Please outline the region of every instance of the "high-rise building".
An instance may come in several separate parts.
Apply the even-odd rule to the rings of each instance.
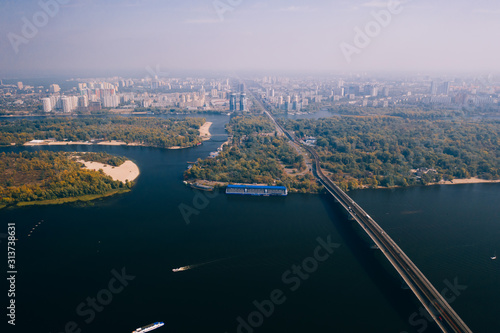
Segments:
[[[70,113],[72,110],[72,103],[70,98],[68,97],[62,97],[61,99],[63,112],[66,113]]]
[[[231,93],[230,96],[230,102],[229,100],[230,107],[230,111],[236,111],[237,102],[237,98],[235,93]]]
[[[290,110],[291,106],[291,97],[289,96],[287,96],[285,100],[284,107],[285,110],[288,111]]]
[[[344,88],[342,87],[338,88],[335,88],[333,92],[334,92],[334,96],[344,96]]]
[[[49,98],[44,98],[42,99],[43,107],[44,112],[48,112],[52,111],[53,108],[52,107],[51,99]]]
[[[18,82],[17,85],[18,89],[20,90],[24,89],[22,88],[24,87],[22,82]]]
[[[60,88],[59,85],[55,84],[51,84],[53,85],[50,85],[49,89],[50,93],[56,93],[60,92]]]
[[[84,95],[78,97],[78,107],[87,108],[89,105],[89,101],[88,96]]]
[[[246,84],[242,83],[240,85],[240,92],[244,92],[245,90],[245,85]]]
[[[441,87],[441,89],[440,93],[444,95],[448,95],[450,91],[450,82],[444,82]]]
[[[430,91],[431,95],[437,95],[438,91],[438,86],[436,81],[432,81],[431,86],[431,87]]]
[[[293,100],[292,109],[293,110],[297,111],[299,110],[298,101],[298,96],[295,96]]]
[[[119,106],[120,100],[119,96],[115,95],[110,95],[112,96],[106,96],[103,98],[102,99],[102,103],[103,107],[108,108],[114,108]]]
[[[382,93],[382,94],[384,97],[388,97],[389,95],[390,90],[389,89],[388,87],[384,87]]]
[[[71,103],[71,109],[72,111],[76,109],[78,106],[78,96],[72,96],[70,97]]]
[[[366,85],[364,88],[364,94],[371,97],[377,97],[378,95],[378,87],[376,87],[372,85]]]
[[[245,93],[241,93],[240,98],[240,110],[243,111],[248,111],[247,104],[247,100],[246,95]]]

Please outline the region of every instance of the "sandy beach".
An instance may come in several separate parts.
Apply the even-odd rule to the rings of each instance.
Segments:
[[[42,140],[35,140],[24,143],[24,146],[43,146],[47,145],[52,146],[77,145],[91,145],[98,144],[96,145],[115,146],[120,146],[124,145],[133,146],[143,146],[139,143],[133,143],[127,144],[126,142],[113,140],[109,141],[103,141],[95,143],[96,142],[72,141],[62,141]]]
[[[101,145],[114,146],[127,145],[127,143],[122,141],[119,141],[114,140],[110,141],[103,141],[96,144]]]
[[[211,135],[211,134],[209,131],[210,128],[213,123],[211,122],[206,122],[200,127],[199,131],[203,141],[206,141],[210,139]]]
[[[115,167],[96,162],[89,162],[81,160],[77,160],[85,165],[86,169],[98,171],[101,168],[105,174],[111,176],[114,180],[118,180],[124,183],[128,180],[130,182],[134,180],[139,176],[140,172],[138,166],[130,160],[125,161],[121,166]]]
[[[432,183],[432,185],[449,185],[464,184],[468,184],[487,183],[500,183],[500,180],[487,180],[481,179],[474,177],[467,179],[455,179],[451,181],[441,181],[437,183]]]
[[[28,142],[24,143],[24,146],[33,146],[52,145],[92,145],[92,143],[88,142],[83,142],[63,141],[54,141],[44,140],[40,140],[35,142],[33,141]]]

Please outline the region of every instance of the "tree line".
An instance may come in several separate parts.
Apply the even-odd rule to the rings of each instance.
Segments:
[[[195,165],[184,173],[186,179],[206,180],[230,183],[262,184],[287,186],[288,190],[303,192],[317,192],[320,188],[311,174],[293,176],[286,173],[283,166],[295,168],[301,171],[305,170],[305,163],[302,155],[300,155],[289,145],[285,139],[274,135],[265,135],[274,132],[274,127],[266,117],[244,116],[232,118],[227,127],[228,132],[234,137],[231,145],[225,146],[223,151],[215,158],[199,159]]]
[[[406,186],[460,178],[478,177],[487,180],[500,179],[500,121],[483,121],[469,122],[461,120],[440,120],[404,119],[399,117],[379,116],[360,117],[346,116],[315,120],[309,119],[282,121],[283,126],[292,131],[301,139],[311,135],[317,139],[317,150],[321,158],[322,167],[330,172],[334,181],[338,182],[347,190],[361,187],[394,186]]]
[[[183,147],[189,147],[200,143],[199,129],[206,120],[201,118],[169,119],[164,119],[149,117],[85,117],[81,118],[54,118],[34,120],[0,121],[0,145],[21,144],[35,139],[39,140],[54,139],[58,141],[66,140],[71,141],[112,140],[123,141],[127,143],[139,143],[144,145],[165,148],[176,146]]]

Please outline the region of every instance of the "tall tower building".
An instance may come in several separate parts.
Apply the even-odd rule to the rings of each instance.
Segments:
[[[431,86],[431,92],[430,90],[431,95],[437,95],[438,91],[438,86],[436,81],[432,81]]]
[[[70,98],[66,97],[62,97],[61,99],[63,112],[66,113],[70,113],[72,108],[72,102]]]
[[[18,89],[20,90],[24,89],[22,88],[24,87],[22,82],[18,82],[17,85]]]
[[[235,93],[231,93],[230,96],[230,111],[236,111],[237,101],[236,95]]]
[[[295,96],[293,100],[292,109],[296,111],[300,110],[299,109],[298,102],[298,96]]]
[[[42,99],[43,107],[44,112],[48,112],[52,111],[52,106],[51,99],[49,98],[44,98]]]
[[[81,107],[85,108],[89,106],[89,103],[88,96],[84,95],[78,97],[78,106]]]
[[[246,95],[245,93],[241,93],[240,98],[240,111],[248,111],[247,104],[247,100]]]
[[[444,82],[442,86],[442,94],[447,95],[449,95],[450,89],[450,82]]]

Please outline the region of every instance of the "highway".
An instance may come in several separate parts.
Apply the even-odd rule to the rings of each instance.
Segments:
[[[254,98],[275,125],[278,132],[285,135],[291,140],[305,148],[309,153],[313,159],[313,173],[328,191],[338,201],[369,236],[400,275],[442,331],[447,333],[449,332],[464,333],[472,332],[439,292],[434,287],[417,267],[400,248],[370,216],[354,201],[325,175],[322,170],[320,164],[320,159],[314,148],[303,144],[278,124],[259,99],[254,96]]]

